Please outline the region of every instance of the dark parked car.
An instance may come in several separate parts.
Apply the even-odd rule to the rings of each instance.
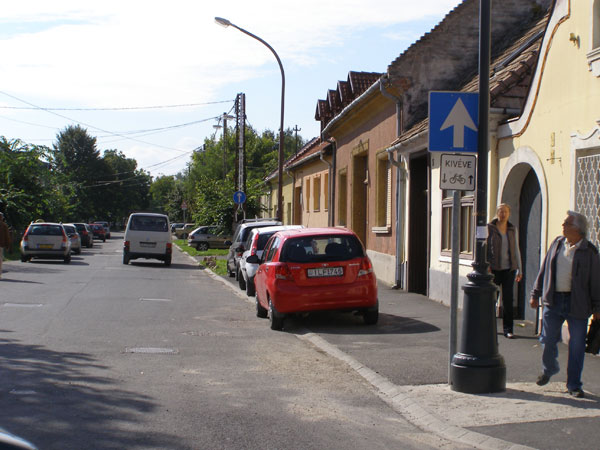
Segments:
[[[73,223],[77,230],[81,238],[81,245],[89,248],[93,247],[93,234],[92,230],[88,224],[84,223]]]
[[[253,228],[280,225],[283,223],[275,219],[246,219],[237,225],[237,226],[233,236],[232,243],[229,248],[227,259],[227,267],[228,275],[231,277],[237,276],[239,272],[239,261],[244,251],[245,251],[244,244],[246,242],[250,232]]]

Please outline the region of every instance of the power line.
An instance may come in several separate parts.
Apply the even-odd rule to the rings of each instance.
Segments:
[[[115,111],[138,110],[160,109],[177,108],[201,106],[212,105],[216,104],[229,103],[234,101],[234,99],[226,100],[210,102],[185,104],[165,105],[143,106],[121,107],[97,107],[77,108],[55,107],[45,107],[31,106],[27,107],[7,106],[0,106],[0,109],[25,110],[34,110],[41,109],[47,111]],[[4,92],[0,92],[5,95],[10,96]],[[20,100],[15,97],[11,97]]]

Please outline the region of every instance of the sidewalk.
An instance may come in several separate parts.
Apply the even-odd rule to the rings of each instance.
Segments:
[[[499,353],[504,357],[507,370],[506,392],[481,395],[465,394],[452,391],[448,385],[449,308],[420,295],[398,292],[380,284],[379,291],[381,317],[376,331],[370,333],[346,334],[337,329],[335,334],[328,334],[327,327],[317,327],[316,334],[348,356],[342,357],[378,389],[383,398],[416,425],[452,441],[480,448],[537,448],[541,449],[598,448],[598,439],[595,432],[600,414],[600,357],[587,354],[583,376],[585,399],[576,399],[565,394],[567,346],[561,344],[559,350],[561,370],[546,386],[540,387],[534,383],[541,370],[541,347],[534,333],[533,324],[517,321],[515,328],[516,339],[510,340],[499,334]],[[501,319],[497,328],[502,329]]]
[[[459,448],[504,449],[595,449],[599,447],[596,431],[600,414],[600,356],[586,354],[583,378],[585,399],[572,398],[565,392],[567,349],[563,343],[559,347],[560,372],[545,386],[536,386],[535,381],[541,370],[541,346],[534,332],[534,324],[515,320],[515,339],[506,339],[502,334],[498,334],[499,352],[504,358],[506,367],[506,391],[492,394],[465,394],[451,390],[448,383],[450,309],[424,296],[395,290],[379,284],[380,320],[375,327],[362,326],[362,320],[344,315],[324,316],[298,320],[288,319],[283,331],[294,334],[347,364],[373,386],[380,398],[418,427],[454,443]],[[254,302],[232,280],[210,273],[212,278],[219,280],[245,301]],[[459,310],[458,345],[460,350],[461,331]],[[500,318],[496,329],[503,329]]]

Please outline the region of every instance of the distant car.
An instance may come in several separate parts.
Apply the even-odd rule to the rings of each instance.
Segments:
[[[81,245],[89,248],[93,247],[93,234],[92,230],[88,224],[82,223],[72,223],[76,228],[79,235],[81,239]]]
[[[95,221],[94,223],[102,225],[105,231],[105,237],[108,239],[112,238],[111,237],[110,227],[108,222],[104,221]]]
[[[258,317],[269,317],[271,329],[279,330],[283,328],[285,317],[290,314],[325,310],[356,311],[363,315],[365,324],[375,324],[378,320],[378,308],[377,283],[372,264],[356,234],[347,228],[310,228],[277,232],[269,240],[264,250],[262,259],[253,254],[247,258],[247,262],[253,264],[261,263],[254,278],[256,290],[256,313]]]
[[[236,229],[233,235],[232,243],[229,248],[226,265],[228,274],[231,277],[236,277],[239,272],[239,260],[245,250],[244,245],[248,237],[250,231],[254,228],[279,225],[282,225],[282,222],[275,219],[246,219],[237,225]]]
[[[93,239],[95,239],[102,240],[104,243],[106,240],[106,235],[104,227],[100,224],[92,223],[93,224],[89,224],[89,225],[92,230],[93,235]]]
[[[66,263],[71,262],[71,244],[63,225],[59,223],[43,222],[36,222],[30,224],[24,234],[20,245],[21,261],[26,262],[33,258],[54,259],[62,259]]]
[[[186,223],[181,227],[179,227],[175,228],[175,232],[174,232],[177,239],[187,239],[189,233],[197,227],[194,223]]]
[[[168,217],[162,214],[148,213],[132,213],[129,217],[124,237],[123,256],[123,264],[127,265],[133,259],[141,258],[162,260],[166,266],[170,266],[172,259],[172,243]]]
[[[298,229],[305,228],[301,225],[282,225],[278,226],[259,227],[251,229],[247,240],[244,246],[245,250],[239,260],[239,272],[237,278],[240,289],[245,290],[248,296],[255,296],[254,276],[260,264],[252,264],[247,262],[247,257],[251,255],[256,255],[260,258],[267,242],[272,235],[277,232],[292,229]]]
[[[227,249],[231,244],[231,236],[220,233],[217,226],[202,226],[192,230],[188,236],[188,245],[204,252],[210,248],[219,249]]]
[[[72,224],[62,224],[65,231],[71,242],[71,248],[72,252],[76,254],[80,254],[82,245],[81,238],[77,231],[76,227]]]
[[[181,228],[186,224],[182,223],[172,223],[171,226],[171,232],[174,233],[176,229],[177,228]]]

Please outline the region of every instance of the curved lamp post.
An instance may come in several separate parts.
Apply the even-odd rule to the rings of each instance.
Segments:
[[[280,68],[282,80],[281,91],[281,102],[280,125],[279,141],[278,162],[278,186],[277,209],[276,218],[282,222],[283,222],[283,195],[282,191],[283,187],[283,171],[284,149],[284,107],[285,85],[285,76],[283,67],[279,57],[275,51],[266,41],[242,28],[232,23],[228,20],[220,17],[215,17],[215,22],[220,25],[226,27],[232,26],[247,35],[257,40],[267,47],[274,55]]]

